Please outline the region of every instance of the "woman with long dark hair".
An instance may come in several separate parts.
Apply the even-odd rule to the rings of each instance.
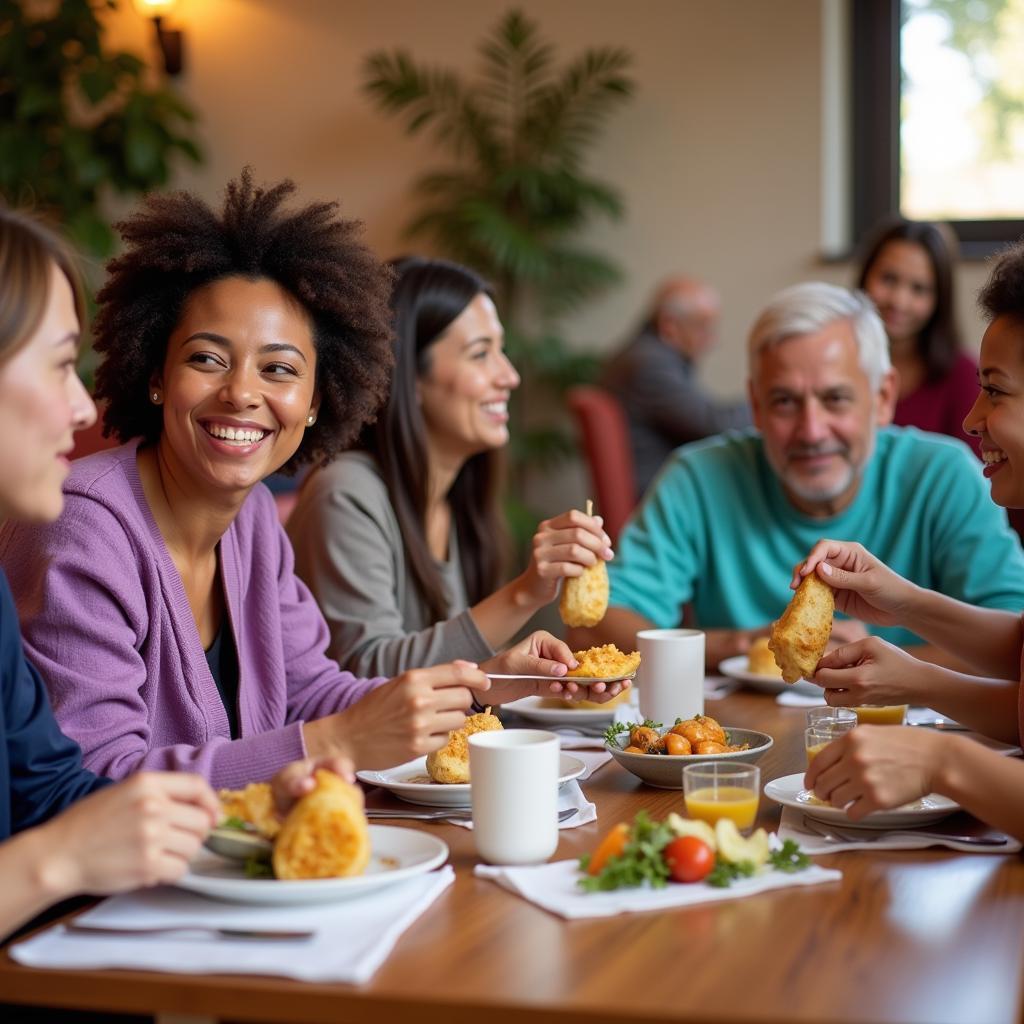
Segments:
[[[446,261],[411,258],[397,262],[392,300],[396,362],[389,399],[376,421],[364,430],[357,446],[309,478],[287,527],[296,551],[296,568],[319,601],[331,631],[330,653],[351,672],[392,673],[414,664],[430,665],[458,657],[487,662],[541,608],[556,598],[561,580],[613,555],[599,519],[575,510],[539,524],[528,567],[510,582],[500,587],[503,527],[497,498],[502,450],[508,443],[508,401],[520,378],[503,351],[503,331],[489,287],[474,271]],[[539,656],[547,639],[525,646]]]
[[[899,372],[900,390],[893,423],[958,437],[976,447],[963,429],[963,420],[974,401],[977,385],[977,363],[962,350],[955,315],[953,279],[953,241],[939,225],[896,218],[883,223],[869,240],[857,285],[874,301],[885,324],[893,366]]]

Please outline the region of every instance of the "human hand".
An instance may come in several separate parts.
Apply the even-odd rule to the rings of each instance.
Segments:
[[[872,636],[840,647],[824,655],[819,662],[812,681],[825,689],[825,701],[832,706],[890,705],[916,702],[918,695],[927,691],[927,676],[936,669],[881,638]]]
[[[602,703],[617,695],[630,684],[627,680],[581,686],[570,678],[564,678],[567,671],[577,666],[577,662],[570,649],[565,643],[546,631],[536,631],[517,644],[500,653],[481,666],[485,671],[506,674],[551,675],[551,681],[537,680],[493,680],[489,700],[494,704],[506,703],[525,696],[544,695],[556,695],[570,700],[576,697]]]
[[[309,758],[290,763],[274,775],[271,781],[271,790],[277,815],[282,818],[289,812],[296,802],[316,788],[315,771],[320,770],[330,771],[351,783],[355,782],[354,766],[349,758],[340,756],[316,759]]]
[[[949,738],[934,730],[888,726],[858,726],[823,748],[812,761],[805,775],[804,785],[822,799],[837,807],[844,807],[851,821],[859,821],[872,812],[899,806],[933,792]]]
[[[490,682],[475,664],[463,660],[424,669],[407,671],[371,691],[344,711],[304,725],[303,729],[308,753],[315,758],[342,754],[350,757],[360,769],[390,767],[421,756],[444,745],[450,731],[463,725],[475,691],[481,692],[490,689]]]
[[[221,805],[207,782],[196,774],[144,772],[90,794],[40,828],[47,835],[42,873],[58,898],[82,893],[109,894],[171,882],[181,877],[207,834],[221,819]]]
[[[518,580],[520,591],[530,603],[540,607],[553,601],[558,595],[560,582],[563,578],[580,576],[585,568],[613,558],[609,535],[603,530],[603,519],[599,516],[590,516],[575,509],[551,519],[541,522],[533,538],[530,564]]]
[[[915,589],[914,585],[890,569],[858,543],[822,539],[814,547],[803,564],[796,567],[790,587],[796,589],[804,577],[814,571],[825,582],[835,589],[836,608],[853,618],[877,625],[898,625],[906,621],[907,607]]]

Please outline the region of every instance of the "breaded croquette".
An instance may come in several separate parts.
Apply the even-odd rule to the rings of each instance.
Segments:
[[[804,578],[779,620],[772,625],[769,646],[786,682],[793,683],[802,678],[811,679],[824,652],[831,632],[835,602],[833,589],[812,573]]]
[[[637,650],[629,654],[624,654],[613,644],[606,645],[575,652],[574,656],[578,663],[577,668],[571,670],[567,673],[567,677],[577,677],[615,680],[624,678],[635,673],[640,663],[641,655]]]
[[[567,578],[563,582],[559,610],[560,616],[564,624],[570,627],[593,627],[601,622],[607,610],[609,594],[609,584],[606,563],[600,559],[595,565],[586,567],[580,576]]]
[[[274,839],[281,827],[281,823],[276,814],[269,783],[250,783],[243,790],[220,790],[218,794],[225,818],[237,818],[253,826],[264,838]]]
[[[465,725],[461,728],[450,732],[448,742],[440,749],[429,754],[426,763],[427,772],[432,780],[437,783],[450,784],[468,783],[470,779],[468,737],[478,732],[499,730],[503,729],[502,722],[488,711],[468,716]]]
[[[282,880],[349,877],[362,874],[369,861],[371,848],[362,792],[359,788],[330,771],[316,770],[316,789],[299,800],[289,813],[275,841],[272,860],[275,876]]]

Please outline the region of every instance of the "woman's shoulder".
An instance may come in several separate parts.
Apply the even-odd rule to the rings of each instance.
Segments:
[[[390,512],[391,502],[387,487],[376,461],[371,454],[360,451],[344,452],[326,466],[315,471],[303,484],[300,503],[310,502],[331,504],[350,508],[355,506],[370,514],[377,515]]]

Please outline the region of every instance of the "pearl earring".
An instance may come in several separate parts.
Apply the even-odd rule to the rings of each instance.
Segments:
[[[153,404],[158,404],[160,400],[160,393],[157,391],[153,391],[151,396]]]
[[[307,425],[311,427],[315,422],[315,416],[311,413],[307,418]]]

